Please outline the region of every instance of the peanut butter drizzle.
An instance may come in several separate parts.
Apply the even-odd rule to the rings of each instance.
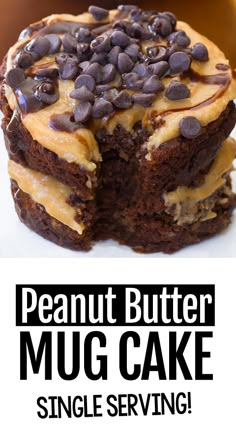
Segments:
[[[74,219],[78,211],[78,207],[76,210],[66,202],[73,190],[68,186],[60,182],[51,176],[48,176],[14,162],[15,161],[10,160],[8,166],[8,172],[11,178],[16,181],[20,189],[31,196],[32,199],[43,206],[48,214],[59,221],[77,232],[81,235],[86,227],[82,224],[77,223]]]
[[[192,74],[200,76],[202,78],[194,79],[187,75],[180,78],[175,76],[174,79],[179,79],[188,85],[192,96],[188,99],[177,101],[171,101],[166,98],[163,93],[157,95],[156,100],[150,108],[144,108],[136,105],[128,110],[118,112],[108,119],[96,120],[91,125],[91,129],[79,129],[72,133],[61,132],[51,129],[48,124],[52,115],[73,111],[77,101],[70,99],[69,94],[73,88],[73,81],[59,81],[60,98],[58,102],[37,112],[28,114],[22,118],[22,122],[35,140],[67,161],[79,164],[83,168],[93,172],[96,168],[96,162],[100,162],[101,158],[98,146],[93,134],[97,129],[104,127],[109,134],[113,133],[115,127],[120,124],[130,132],[135,124],[140,119],[144,125],[150,131],[151,135],[146,145],[147,152],[146,159],[151,160],[152,150],[156,148],[161,144],[179,135],[179,123],[182,118],[190,115],[196,117],[204,126],[217,119],[226,107],[228,103],[236,97],[236,81],[233,77],[231,69],[227,69],[219,74],[218,64],[228,65],[228,61],[216,45],[195,31],[186,23],[178,21],[176,29],[185,31],[191,40],[191,46],[198,42],[202,42],[208,47],[210,61],[205,62],[193,61],[191,66]],[[95,23],[91,15],[87,13],[78,16],[66,15],[53,15],[43,20],[47,26],[60,22]],[[28,37],[11,48],[8,55],[7,70],[12,67],[12,63],[16,50],[31,38]],[[6,84],[6,95],[13,111],[17,106],[16,99],[10,88]],[[163,116],[165,118],[160,127],[154,131],[152,125],[153,119],[158,123]],[[111,11],[108,18],[104,22],[105,26],[115,18],[117,11]],[[35,65],[36,67],[50,61],[53,57],[46,57]],[[166,87],[172,78],[167,77],[162,80]],[[142,49],[146,49],[148,45],[153,45],[154,42],[145,42]]]

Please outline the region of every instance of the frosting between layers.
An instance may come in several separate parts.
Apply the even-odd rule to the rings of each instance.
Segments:
[[[224,110],[229,102],[236,97],[236,82],[232,77],[232,73],[230,69],[220,74],[215,66],[219,63],[228,65],[228,61],[216,45],[195,31],[186,23],[178,21],[176,29],[185,31],[191,40],[191,46],[198,42],[204,43],[209,50],[209,61],[205,62],[193,61],[191,67],[194,71],[202,76],[214,76],[219,74],[226,76],[226,83],[222,85],[211,84],[200,81],[191,81],[190,77],[180,78],[175,76],[174,79],[180,80],[187,84],[191,93],[191,97],[185,100],[171,101],[161,94],[157,95],[156,99],[150,108],[146,108],[136,105],[127,110],[116,112],[112,117],[94,120],[90,129],[81,128],[72,133],[56,131],[49,127],[48,123],[52,114],[59,113],[72,112],[77,102],[70,98],[69,94],[73,88],[73,81],[59,81],[60,99],[54,104],[34,113],[30,113],[22,116],[22,122],[34,139],[38,141],[41,145],[52,151],[68,162],[73,162],[90,171],[95,171],[96,163],[101,160],[98,145],[94,137],[95,131],[103,126],[108,133],[112,133],[115,127],[120,124],[130,132],[137,120],[142,120],[143,125],[149,129],[151,135],[147,143],[147,160],[151,160],[151,152],[161,144],[179,135],[179,123],[182,118],[190,115],[196,117],[203,126],[217,119]],[[53,15],[43,20],[48,25],[61,21],[85,23],[95,23],[91,14],[86,13],[78,16],[66,15]],[[9,50],[7,64],[7,71],[12,68],[12,62],[17,49],[32,38],[28,38],[19,42]],[[13,92],[9,87],[5,85],[7,99],[12,109],[17,108],[17,101]],[[118,10],[110,11],[109,17],[100,23],[107,23],[114,19]],[[48,62],[51,57],[46,57],[34,65],[36,67]],[[153,131],[152,126],[153,122],[159,123],[160,119],[164,119],[160,127]],[[143,51],[149,46],[153,46],[154,41],[142,43]],[[172,78],[168,77],[162,80],[166,87]]]
[[[67,202],[72,191],[70,187],[63,184],[54,178],[23,166],[10,160],[8,169],[10,177],[17,182],[20,189],[31,196],[34,201],[44,206],[49,215],[81,234],[85,228],[85,226],[76,222],[75,217],[78,213],[78,209],[72,208]],[[188,204],[188,209],[190,210],[197,205],[199,201],[206,201],[222,186],[227,182],[224,175],[232,170],[232,162],[236,155],[236,142],[229,138],[224,143],[220,151],[215,159],[209,172],[206,176],[204,184],[198,188],[179,187],[174,191],[164,195],[165,204],[167,208],[174,205],[179,206],[184,203]],[[210,208],[202,221],[215,217],[216,215]]]
[[[54,178],[43,174],[34,170],[25,167],[9,159],[8,172],[11,178],[16,181],[20,189],[31,196],[32,199],[43,206],[49,215],[77,232],[81,235],[85,228],[85,226],[75,221],[75,216],[79,213],[79,209],[71,207],[67,202],[72,191],[72,188],[60,182]]]

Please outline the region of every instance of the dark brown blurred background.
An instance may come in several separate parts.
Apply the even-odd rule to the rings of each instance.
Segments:
[[[147,9],[170,10],[174,12],[179,19],[188,21],[193,27],[207,36],[218,44],[230,60],[232,65],[236,68],[236,0],[166,0],[119,1],[105,0],[100,1],[92,0],[91,2],[82,0],[10,0],[6,1],[0,0],[0,57],[2,58],[8,49],[16,40],[20,31],[31,23],[53,13],[69,13],[78,14],[86,10],[91,3],[108,8],[113,8],[120,4],[137,4]]]

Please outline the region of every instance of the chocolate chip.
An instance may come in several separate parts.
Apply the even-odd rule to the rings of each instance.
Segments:
[[[74,90],[70,93],[70,97],[74,99],[77,99],[83,101],[87,101],[91,103],[93,103],[95,99],[94,94],[85,86],[83,86],[79,88]]]
[[[62,114],[55,114],[51,116],[49,122],[49,126],[53,129],[57,131],[66,132],[74,132],[80,128],[80,125],[76,123],[74,117],[71,112],[66,112]]]
[[[65,62],[61,63],[59,69],[59,71],[61,79],[66,80],[71,80],[77,76],[79,70],[78,67],[78,60],[75,60],[75,59],[68,56]]]
[[[45,68],[41,69],[38,69],[35,74],[37,78],[41,79],[42,78],[54,79],[58,77],[59,73],[57,68]]]
[[[127,34],[130,34],[130,30],[132,25],[130,22],[124,21],[117,21],[113,24],[113,28],[114,30],[118,30],[122,31]]]
[[[188,70],[189,70],[191,62],[190,56],[183,52],[174,52],[169,58],[169,64],[171,73],[175,75],[180,74]]]
[[[16,55],[15,60],[15,64],[19,67],[23,69],[26,69],[32,66],[34,61],[32,56],[30,53],[26,53],[26,52],[21,51]]]
[[[56,102],[59,98],[59,93],[57,89],[53,83],[49,82],[43,82],[37,89],[35,95],[43,102],[49,105],[50,105]]]
[[[136,7],[136,8],[131,10],[130,12],[131,12],[130,16],[131,20],[135,22],[140,21],[142,20],[142,16],[143,12],[142,10]]]
[[[69,53],[76,53],[77,51],[77,41],[76,37],[69,33],[66,33],[62,38],[62,43],[65,51]]]
[[[204,44],[200,43],[196,43],[192,48],[192,56],[195,60],[202,61],[200,62],[208,61],[209,57],[208,50]]]
[[[45,37],[49,40],[50,46],[48,54],[54,54],[58,52],[59,52],[61,45],[61,39],[55,34],[50,34]]]
[[[128,73],[133,68],[134,64],[132,60],[130,58],[126,53],[120,53],[118,56],[118,70],[122,73]]]
[[[180,128],[180,132],[182,136],[189,139],[193,139],[197,137],[201,134],[202,128],[201,123],[195,117],[189,116],[182,119],[181,119],[179,127]]]
[[[164,17],[157,16],[154,20],[151,26],[153,32],[164,37],[168,36],[172,31],[172,26],[170,20],[163,16]]]
[[[103,98],[108,101],[112,102],[114,99],[119,93],[119,92],[116,88],[112,88],[107,90],[103,93]]]
[[[143,91],[145,93],[151,94],[155,94],[159,92],[164,90],[165,86],[163,84],[158,78],[157,76],[152,76],[144,82]]]
[[[140,76],[145,77],[150,77],[151,73],[150,71],[145,64],[141,63],[139,63],[133,68],[132,72],[136,73]]]
[[[96,88],[96,94],[99,95],[106,93],[106,92],[111,90],[113,89],[113,85],[111,84],[104,84],[102,85],[97,85]]]
[[[97,99],[94,104],[92,112],[92,116],[95,118],[100,118],[105,116],[109,116],[114,110],[112,105],[111,102],[108,101],[103,99]]]
[[[184,84],[175,80],[172,80],[167,89],[165,94],[168,99],[173,100],[181,100],[189,97],[190,95],[190,91],[188,87]]]
[[[117,67],[118,63],[118,58],[119,54],[123,51],[122,50],[119,46],[116,46],[112,48],[108,55],[108,59],[109,63],[110,63]]]
[[[123,80],[124,86],[128,89],[130,89],[136,91],[142,89],[144,83],[144,79],[140,79],[139,75],[137,73],[131,72],[133,73],[128,73],[123,75]]]
[[[150,63],[151,62],[156,62],[161,61],[165,59],[166,59],[166,53],[167,51],[165,47],[161,46],[152,46],[147,48],[147,55]]]
[[[103,52],[105,53],[98,53],[100,54],[94,53],[90,60],[90,63],[92,63],[96,62],[100,64],[101,65],[106,65],[107,63],[107,58],[108,60],[107,53]]]
[[[130,12],[131,11],[137,9],[137,6],[135,5],[119,5],[118,8],[118,10]]]
[[[190,45],[190,39],[186,34],[184,31],[178,31],[170,34],[167,40],[171,44],[175,43],[178,47],[185,48]]]
[[[86,43],[81,43],[77,45],[77,55],[80,62],[82,62],[90,59],[92,54],[91,50],[90,49],[90,45]]]
[[[75,89],[78,89],[84,86],[92,92],[95,90],[96,84],[95,80],[91,75],[85,74],[81,74],[75,81]]]
[[[114,79],[116,75],[116,69],[114,65],[112,64],[108,64],[103,67],[103,74],[101,83],[104,84],[108,83],[114,80]]]
[[[155,94],[137,94],[133,95],[134,104],[138,104],[143,106],[144,107],[150,107],[155,99]]]
[[[133,97],[126,91],[121,91],[112,101],[112,102],[117,108],[126,109],[131,107],[133,103]]]
[[[120,31],[116,30],[112,32],[111,37],[111,41],[113,46],[119,46],[124,49],[125,48],[130,44],[130,40],[129,36],[122,31]]]
[[[90,31],[90,30],[87,29],[82,27],[82,28],[79,29],[77,33],[75,33],[75,36],[78,42],[83,43],[89,43],[93,40],[93,36]]]
[[[132,61],[136,62],[138,60],[139,56],[140,49],[139,45],[135,44],[130,44],[132,45],[127,46],[125,50],[125,52],[132,60]]]
[[[19,68],[15,68],[10,70],[9,70],[7,74],[6,75],[6,83],[13,89],[19,86],[25,80],[25,76],[23,70]]]
[[[28,43],[25,48],[28,51],[33,52],[42,57],[48,54],[50,50],[51,46],[49,41],[47,37],[43,37],[39,36],[39,37],[32,39],[31,42]]]
[[[111,47],[111,42],[110,37],[109,37],[106,35],[102,35],[93,40],[90,45],[92,50],[97,53],[106,52],[110,51]]]
[[[175,27],[177,22],[177,20],[176,16],[172,13],[168,11],[164,11],[166,12],[159,13],[159,16],[163,16],[168,19],[169,19],[173,27]]]
[[[152,37],[151,33],[148,32],[144,27],[144,26],[139,23],[135,22],[132,26],[131,28],[130,35],[135,38],[138,39],[144,40],[148,40]]]
[[[230,66],[226,64],[220,63],[218,64],[216,64],[216,69],[217,69],[221,71],[226,71],[230,69]]]
[[[86,68],[86,74],[90,75],[94,78],[97,83],[100,83],[102,79],[102,69],[101,65],[97,63],[94,63],[90,65]]]
[[[90,64],[90,61],[84,61],[79,63],[79,68],[82,69],[82,70],[84,73],[89,66]]]
[[[162,61],[152,64],[150,64],[148,68],[149,69],[153,72],[152,73],[156,75],[160,78],[165,75],[169,68],[169,66],[168,62],[164,61]]]
[[[88,10],[92,15],[95,20],[98,21],[102,20],[108,17],[109,16],[109,12],[106,9],[91,5]]]
[[[87,122],[91,115],[92,111],[92,105],[88,102],[84,101],[86,102],[82,102],[77,106],[76,107],[74,113],[74,118],[76,122],[80,122],[83,123]]]

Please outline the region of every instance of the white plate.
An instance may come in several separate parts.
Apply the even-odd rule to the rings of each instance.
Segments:
[[[157,253],[149,255],[141,255],[134,252],[128,247],[119,245],[115,242],[111,240],[105,242],[97,243],[90,252],[76,252],[62,248],[42,238],[38,235],[30,230],[20,222],[14,210],[12,198],[10,192],[9,179],[7,175],[7,157],[1,131],[0,138],[0,164],[1,162],[0,172],[0,257],[50,257],[69,258],[73,257],[82,258],[87,257],[91,258],[102,257],[143,257],[147,258],[178,257],[236,257],[236,213],[234,214],[232,223],[225,231],[210,239],[183,249],[172,255],[166,255],[161,253]],[[233,178],[235,190],[236,188],[236,175],[235,173]],[[236,137],[236,127],[232,135]]]

